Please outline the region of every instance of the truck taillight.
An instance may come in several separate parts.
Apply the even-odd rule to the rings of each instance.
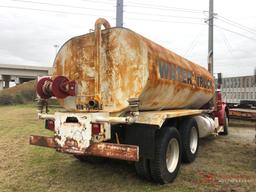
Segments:
[[[92,134],[94,135],[98,135],[100,133],[101,129],[101,124],[97,123],[92,123]]]
[[[55,125],[54,120],[50,119],[46,119],[45,122],[45,128],[50,130],[53,131],[54,131],[55,127]]]

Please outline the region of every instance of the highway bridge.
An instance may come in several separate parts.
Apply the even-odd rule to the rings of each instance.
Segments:
[[[9,88],[10,84],[10,82],[15,82],[16,84],[20,84],[27,81],[36,79],[38,75],[39,76],[46,76],[51,74],[51,67],[42,67],[36,66],[22,65],[4,64],[0,64],[0,90],[1,90],[5,88]]]

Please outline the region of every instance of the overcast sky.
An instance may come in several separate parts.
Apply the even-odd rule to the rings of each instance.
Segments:
[[[9,64],[34,65],[41,66],[52,66],[56,52],[54,45],[60,46],[71,37],[89,32],[89,29],[93,29],[95,20],[99,17],[103,17],[110,21],[112,26],[115,26],[115,16],[116,0],[74,0],[70,1],[66,0],[0,0],[0,63]],[[124,0],[124,26],[133,30],[188,59],[201,65],[207,68],[208,34],[208,27],[205,22],[208,16],[208,12],[209,0],[143,0],[139,1],[131,0]],[[214,73],[222,72],[224,77],[232,76],[253,75],[253,71],[256,67],[256,1],[252,0],[214,0],[214,11],[217,15],[214,21],[216,26],[214,30]]]

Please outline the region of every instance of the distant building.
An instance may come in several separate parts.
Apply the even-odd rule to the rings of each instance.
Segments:
[[[228,103],[240,103],[241,100],[251,100],[256,101],[256,81],[255,76],[242,76],[240,77],[233,77],[223,78],[222,81],[222,90],[224,101]]]

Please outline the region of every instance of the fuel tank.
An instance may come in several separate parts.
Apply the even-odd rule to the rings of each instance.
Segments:
[[[97,101],[98,109],[112,113],[124,112],[129,108],[129,100],[137,100],[138,110],[156,110],[186,108],[200,108],[212,98],[214,93],[214,80],[211,74],[204,68],[184,58],[131,30],[126,28],[111,28],[108,22],[104,19],[98,19],[95,24],[95,28],[94,32],[72,38],[65,43],[60,49],[54,61],[53,75],[53,79],[59,76],[64,76],[76,82],[76,91],[74,96],[70,96],[58,99],[59,103],[68,110],[75,111],[81,111],[88,110],[91,101]],[[103,24],[105,29],[101,30]]]

